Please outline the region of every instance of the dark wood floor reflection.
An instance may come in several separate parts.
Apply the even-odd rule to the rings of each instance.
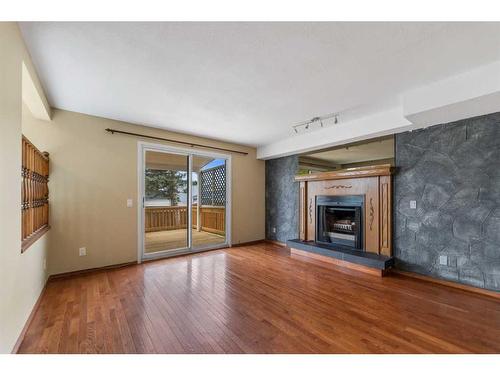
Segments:
[[[398,275],[380,278],[292,256],[284,249],[267,243],[149,262],[145,264],[50,281],[40,306],[20,348],[22,353],[349,353],[500,352],[500,300]]]

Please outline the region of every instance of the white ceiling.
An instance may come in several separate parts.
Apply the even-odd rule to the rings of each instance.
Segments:
[[[269,144],[291,135],[291,125],[316,116],[353,109],[352,113],[379,111],[392,105],[404,91],[459,73],[500,58],[500,23],[53,23],[21,23],[20,27],[50,102],[53,107],[254,146]]]

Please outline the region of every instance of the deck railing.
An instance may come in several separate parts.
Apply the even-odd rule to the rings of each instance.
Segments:
[[[160,207],[145,207],[145,232],[151,232],[180,229],[187,229],[187,206],[162,206]],[[223,235],[225,234],[225,207],[215,206],[202,206],[200,209],[200,221],[201,225],[200,230]],[[192,225],[193,229],[197,229],[197,209],[196,205],[192,209]]]
[[[200,210],[200,214],[201,230],[221,235],[225,235],[225,219],[226,221],[225,212],[225,207],[217,206],[201,206]],[[193,213],[193,218],[197,216]],[[196,209],[193,210],[196,211]]]

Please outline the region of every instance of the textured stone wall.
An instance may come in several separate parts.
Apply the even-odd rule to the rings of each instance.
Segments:
[[[440,278],[494,290],[500,290],[500,113],[483,116],[396,135],[396,150],[395,159],[398,169],[394,183],[395,196],[394,251],[397,267]],[[446,266],[440,264],[440,255],[447,256]],[[416,209],[410,208],[410,200],[416,200]]]
[[[298,156],[290,156],[266,161],[266,239],[275,240],[283,242],[292,239],[298,238],[298,224],[299,184],[294,181],[294,177],[298,170]]]

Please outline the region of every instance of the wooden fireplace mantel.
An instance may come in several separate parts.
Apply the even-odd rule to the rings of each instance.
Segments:
[[[296,175],[295,178],[296,181],[317,181],[326,180],[345,179],[366,177],[377,176],[387,176],[392,175],[394,171],[394,167],[389,164],[382,164],[384,165],[379,165],[360,167],[351,168],[340,170],[301,175]]]
[[[316,219],[316,195],[363,195],[365,204],[364,211],[364,249],[368,252],[392,257],[392,175],[395,169],[389,164],[380,165],[351,168],[342,170],[304,175],[298,175],[294,178],[300,185],[300,211],[299,215],[300,219],[299,238],[303,241],[315,241]]]

